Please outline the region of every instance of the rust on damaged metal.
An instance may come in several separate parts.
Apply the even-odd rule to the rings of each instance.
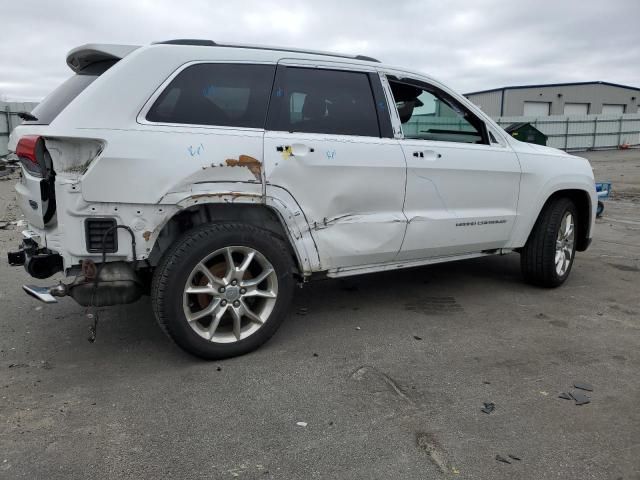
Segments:
[[[240,155],[238,159],[226,159],[226,165],[230,167],[234,167],[239,166],[248,168],[251,173],[255,176],[256,180],[261,181],[261,162],[253,157],[246,155]]]

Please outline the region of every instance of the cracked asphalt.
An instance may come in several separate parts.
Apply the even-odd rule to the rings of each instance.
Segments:
[[[22,269],[7,266],[5,253],[17,244],[19,233],[12,224],[0,232],[0,479],[168,478],[183,479],[425,479],[429,478],[520,479],[640,479],[640,169],[640,151],[582,153],[592,161],[598,180],[612,179],[618,196],[606,204],[605,216],[597,222],[593,246],[578,256],[568,283],[556,290],[537,289],[521,282],[518,254],[331,281],[317,281],[297,291],[291,314],[273,339],[253,354],[212,364],[192,358],[175,347],[157,327],[147,298],[133,305],[101,309],[96,343],[87,342],[90,323],[83,309],[68,298],[55,305],[43,305],[21,293],[22,283],[48,284],[58,279],[31,281]],[[14,179],[0,181],[0,221],[20,219],[12,199]],[[572,391],[574,381],[591,383],[590,404],[579,406],[557,394]],[[481,413],[484,402],[496,403],[492,414]],[[496,461],[497,454],[511,464]]]

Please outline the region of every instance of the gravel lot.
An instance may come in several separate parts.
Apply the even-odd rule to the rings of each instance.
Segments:
[[[147,298],[133,305],[101,310],[96,343],[87,342],[89,322],[83,309],[68,298],[50,307],[22,294],[21,285],[30,281],[23,269],[8,267],[5,253],[16,246],[19,233],[11,224],[0,233],[0,478],[57,479],[112,478],[327,479],[523,478],[640,479],[640,150],[581,153],[592,161],[598,180],[612,179],[617,193],[597,223],[594,243],[587,252],[579,254],[569,281],[559,289],[545,290],[522,284],[517,254],[334,281],[313,282],[297,292],[293,311],[276,336],[256,353],[222,362],[206,363],[184,354],[157,329]],[[0,180],[0,220],[16,220],[21,215],[12,204],[14,179]],[[557,395],[571,390],[575,380],[593,384],[590,404],[579,406]],[[495,402],[494,413],[480,412],[484,402]],[[496,454],[512,463],[497,462]]]

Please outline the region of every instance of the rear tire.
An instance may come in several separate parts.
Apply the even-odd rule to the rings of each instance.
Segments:
[[[205,225],[185,233],[166,253],[155,271],[151,291],[153,310],[159,325],[183,350],[205,359],[220,359],[245,354],[259,347],[275,333],[287,313],[295,285],[293,274],[294,264],[284,241],[272,233],[249,225],[227,223]]]
[[[521,252],[521,267],[523,275],[526,281],[532,284],[549,288],[558,287],[568,278],[575,257],[577,221],[577,211],[574,203],[569,198],[559,198],[547,203],[536,222],[526,244]]]

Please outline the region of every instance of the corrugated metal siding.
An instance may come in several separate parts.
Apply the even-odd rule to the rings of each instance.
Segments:
[[[0,101],[0,157],[7,155],[8,151],[7,144],[10,131],[23,121],[17,116],[18,112],[26,111],[29,112],[34,109],[37,103],[31,102],[4,102]]]
[[[551,115],[563,115],[565,104],[585,103],[589,105],[588,115],[601,114],[603,104],[620,104],[625,105],[625,113],[637,113],[640,96],[640,92],[631,89],[599,84],[560,86],[551,87],[541,86],[529,88],[514,88],[505,90],[503,115],[524,115],[524,102],[530,101],[541,102],[547,102],[551,104]],[[501,115],[499,113],[489,115],[496,116]],[[488,94],[477,94],[481,96]],[[500,92],[490,92],[500,94]],[[475,98],[475,94],[470,96]]]
[[[467,97],[470,101],[482,109],[487,114],[493,117],[501,115],[501,107],[502,91],[495,91],[493,92],[489,92],[471,95]]]

